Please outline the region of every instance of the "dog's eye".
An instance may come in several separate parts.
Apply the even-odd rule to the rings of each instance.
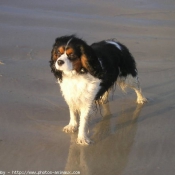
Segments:
[[[76,55],[72,53],[73,54],[69,54],[68,57],[71,61],[72,60],[76,59]]]

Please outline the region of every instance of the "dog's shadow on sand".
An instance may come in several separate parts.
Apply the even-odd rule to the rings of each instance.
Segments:
[[[137,129],[137,121],[141,111],[143,105],[138,105],[134,108],[122,112],[121,115],[116,117],[110,113],[109,103],[103,105],[103,110],[104,114],[102,120],[96,124],[93,128],[93,133],[91,137],[95,143],[89,146],[83,146],[77,145],[75,141],[78,134],[71,134],[71,143],[67,160],[65,171],[79,171],[83,175],[116,174],[121,174],[125,167],[128,161],[128,157],[132,147]]]

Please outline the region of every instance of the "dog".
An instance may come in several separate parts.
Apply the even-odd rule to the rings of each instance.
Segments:
[[[61,91],[63,96],[69,107],[70,115],[70,121],[68,125],[63,128],[63,131],[67,133],[73,133],[79,130],[78,133],[77,144],[88,145],[92,142],[88,136],[88,123],[89,115],[93,102],[103,103],[107,100],[109,90],[117,83],[123,91],[128,87],[133,89],[136,93],[137,97],[137,103],[142,104],[147,101],[143,95],[141,89],[139,85],[138,76],[138,72],[136,67],[136,63],[134,58],[131,54],[126,46],[118,42],[114,39],[105,40],[88,45],[85,41],[81,39],[74,35],[67,36],[62,36],[55,39],[51,53],[50,67],[52,72],[56,78],[60,86]],[[78,114],[80,118],[79,123],[77,118]]]

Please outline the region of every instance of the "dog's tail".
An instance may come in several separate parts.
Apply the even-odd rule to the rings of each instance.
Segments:
[[[117,43],[120,45],[122,53],[119,61],[119,77],[127,77],[129,75],[133,75],[131,76],[135,77],[137,76],[137,72],[136,63],[134,58],[130,52],[127,47],[120,43]]]

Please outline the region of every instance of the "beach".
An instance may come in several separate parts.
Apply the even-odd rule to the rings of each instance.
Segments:
[[[28,1],[16,0],[1,0],[0,5],[0,173],[12,174],[27,173],[27,171],[38,173],[53,174],[66,172],[70,174],[93,175],[109,174],[114,175],[173,175],[175,171],[175,129],[174,125],[175,121],[175,32],[175,2],[171,0],[154,0],[145,0],[101,1],[97,0],[89,1],[73,0],[69,1],[43,0],[32,0]],[[105,112],[101,116],[101,110],[95,111],[90,118],[89,129],[89,134],[94,144],[87,146],[76,145],[77,133],[67,134],[62,131],[63,127],[69,123],[69,112],[68,107],[63,98],[58,84],[50,69],[49,62],[51,55],[51,49],[56,37],[75,34],[90,44],[97,41],[114,38],[128,47],[136,61],[139,74],[139,79],[143,93],[148,100],[146,104],[140,105],[136,104],[136,96],[134,92],[129,90],[125,95],[117,86],[114,92],[110,95],[108,103],[103,105]]]

